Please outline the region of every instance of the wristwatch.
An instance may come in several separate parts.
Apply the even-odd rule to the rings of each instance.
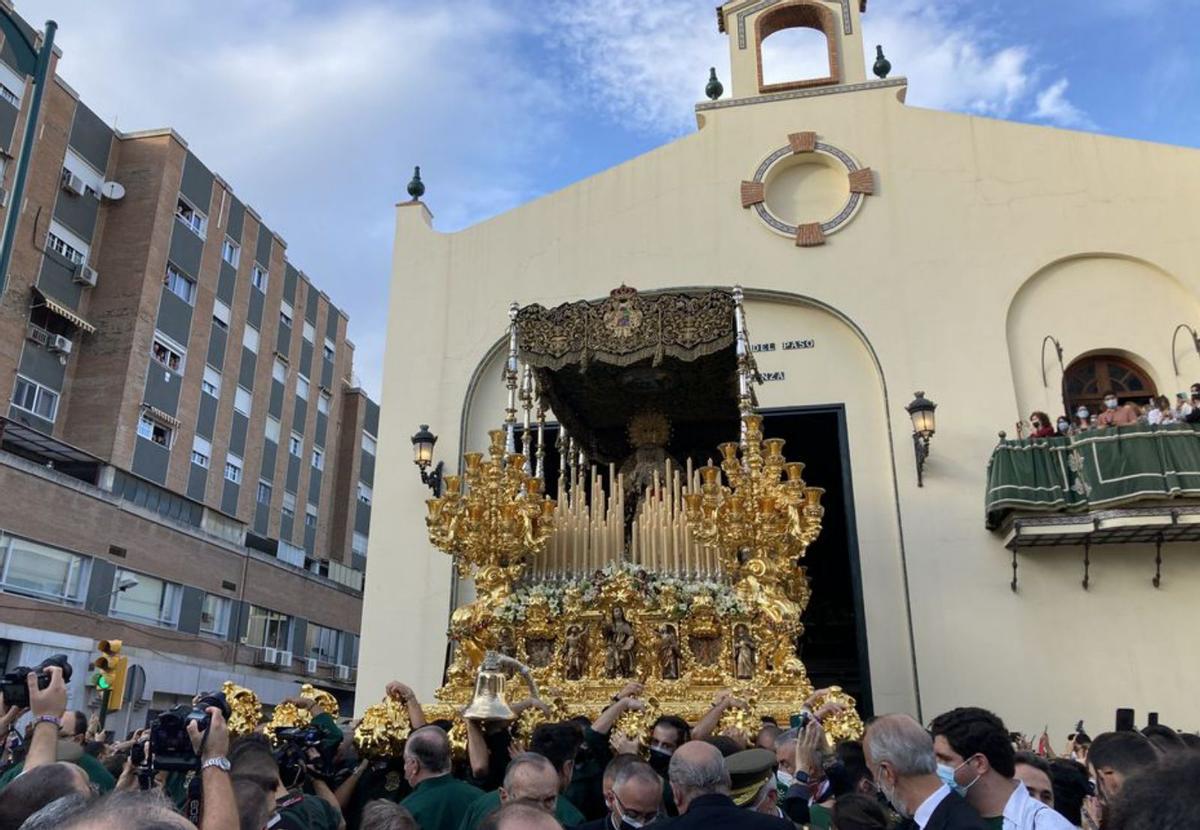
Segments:
[[[214,767],[229,774],[231,769],[231,765],[228,759],[223,756],[217,756],[203,761],[201,767],[201,771],[211,767]]]

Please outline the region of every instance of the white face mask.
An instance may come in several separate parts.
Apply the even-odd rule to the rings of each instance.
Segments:
[[[776,776],[779,783],[785,790],[795,783],[795,779],[793,775],[781,769],[777,771]]]

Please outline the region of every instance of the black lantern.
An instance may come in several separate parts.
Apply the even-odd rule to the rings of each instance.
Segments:
[[[930,441],[936,430],[935,425],[935,412],[937,405],[926,397],[923,391],[917,391],[914,400],[905,408],[912,420],[913,428],[913,436],[918,478],[918,486],[923,488],[923,471],[924,463],[930,452]]]
[[[435,497],[440,497],[442,487],[443,463],[439,462],[431,472],[429,469],[433,461],[433,451],[438,439],[430,430],[428,425],[422,424],[411,439],[414,455],[414,462],[420,470],[422,482],[429,486]]]

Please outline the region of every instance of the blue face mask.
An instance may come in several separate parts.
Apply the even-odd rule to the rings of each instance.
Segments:
[[[981,775],[979,775],[970,783],[964,786],[959,784],[956,779],[956,772],[966,766],[967,761],[957,767],[951,767],[948,765],[939,763],[937,766],[937,775],[945,785],[960,796],[965,797],[973,785],[980,779]]]

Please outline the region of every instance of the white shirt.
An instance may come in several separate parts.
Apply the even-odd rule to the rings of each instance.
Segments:
[[[1077,830],[1070,822],[1052,808],[1032,797],[1023,783],[1015,780],[1016,786],[1003,811],[1003,830]]]
[[[923,830],[930,820],[933,813],[940,804],[950,793],[949,788],[943,784],[940,788],[933,792],[917,809],[913,815],[913,821]]]

